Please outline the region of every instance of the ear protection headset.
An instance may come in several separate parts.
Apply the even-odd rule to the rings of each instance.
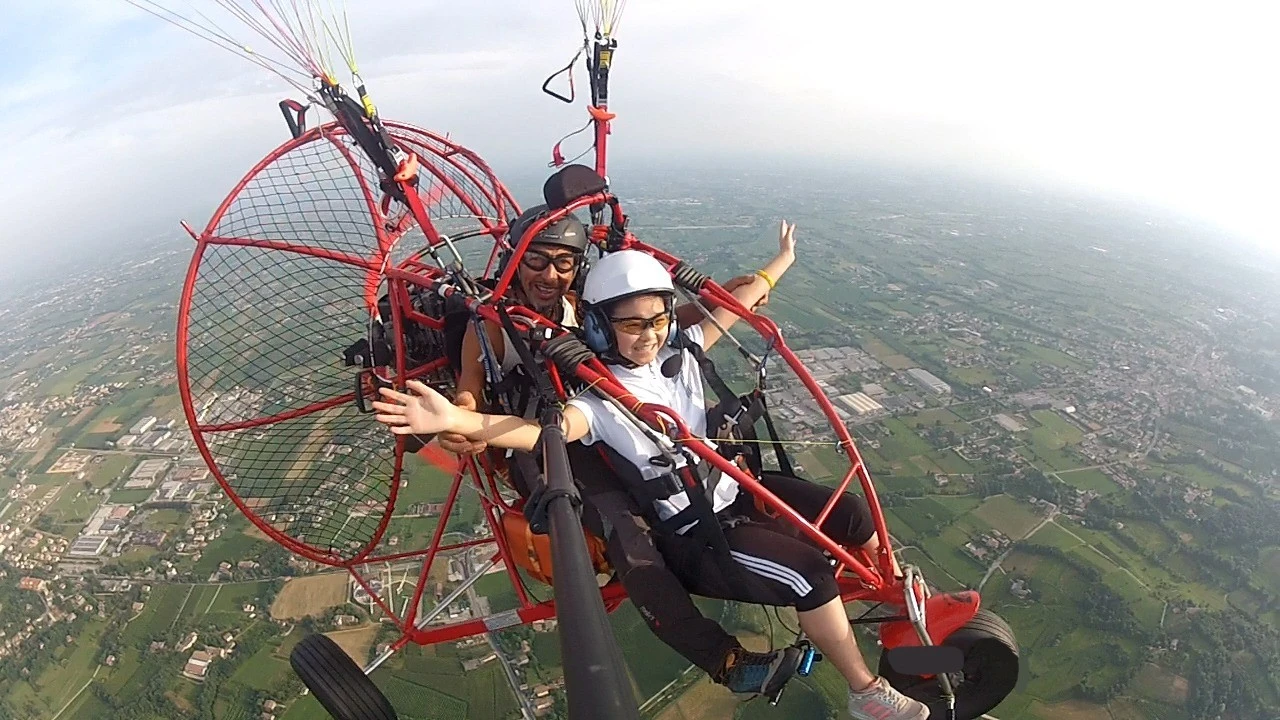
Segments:
[[[582,297],[585,311],[582,328],[583,342],[607,363],[635,367],[634,363],[621,356],[617,350],[616,334],[610,319],[609,308],[619,301],[638,295],[658,294],[663,296],[668,320],[666,344],[671,347],[682,348],[683,335],[675,325],[675,303],[674,288],[668,271],[654,257],[639,251],[625,250],[603,256],[588,279]]]

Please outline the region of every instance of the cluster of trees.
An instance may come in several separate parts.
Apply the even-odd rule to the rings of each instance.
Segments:
[[[37,677],[53,660],[55,653],[66,646],[65,636],[78,637],[88,621],[88,614],[77,608],[75,621],[64,621],[38,629],[18,647],[14,648],[9,655],[0,660],[0,688],[9,683],[24,679]],[[11,579],[16,575],[9,566],[5,566],[9,571],[9,579],[0,585],[0,628],[7,630],[6,638],[14,636],[25,627],[28,620],[42,616],[45,611],[45,604],[35,593],[19,589]]]
[[[1060,505],[1067,497],[1069,493],[1074,494],[1074,488],[1062,482],[1053,479],[1036,469],[1032,469],[1019,473],[1011,468],[1003,472],[993,472],[989,474],[980,474],[975,477],[973,489],[978,496],[984,498],[1000,494],[1006,494],[1025,499],[1033,497]]]
[[[1101,572],[1094,566],[1069,554],[1057,547],[1028,544],[1018,546],[1022,552],[1049,557],[1061,561],[1081,576],[1086,583],[1084,591],[1077,601],[1085,623],[1098,629],[1120,634],[1148,644],[1153,639],[1148,631],[1142,628],[1125,599],[1104,584]]]
[[[1091,671],[1084,674],[1077,687],[1078,694],[1087,700],[1102,704],[1118,696],[1125,691],[1142,665],[1140,659],[1134,658],[1122,647],[1114,643],[1105,643],[1106,656],[1119,661],[1107,667],[1119,666],[1119,672],[1096,673]]]
[[[1280,693],[1280,632],[1269,625],[1230,610],[1218,612],[1200,611],[1188,630],[1204,640],[1197,649],[1191,650],[1188,663],[1190,687],[1186,709],[1192,720],[1214,720],[1228,715],[1239,720],[1272,720],[1275,711],[1260,699],[1264,694],[1258,683],[1271,682],[1270,694]],[[1170,605],[1184,608],[1188,603],[1180,601]]]

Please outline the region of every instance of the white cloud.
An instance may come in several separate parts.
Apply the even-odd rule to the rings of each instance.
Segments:
[[[746,0],[649,0],[628,4],[613,76],[613,107],[620,113],[612,143],[620,163],[692,152],[864,156],[1066,182],[1159,202],[1274,242],[1269,210],[1280,192],[1273,169],[1280,164],[1280,105],[1272,86],[1280,52],[1267,36],[1274,23],[1262,4],[1175,5],[1151,2],[834,3],[829,0],[750,1]],[[39,34],[48,51],[33,55],[0,86],[0,131],[10,140],[0,152],[0,203],[7,221],[0,233],[0,258],[35,235],[66,246],[140,227],[162,232],[181,215],[199,221],[254,161],[286,136],[274,103],[291,92],[268,73],[126,7],[81,0],[57,5],[58,25],[35,13],[19,14],[12,25]],[[366,80],[384,114],[452,134],[500,167],[543,164],[555,139],[586,121],[583,107],[562,105],[537,92],[543,78],[567,62],[580,38],[571,2],[530,4],[510,2],[353,2],[352,27]],[[579,65],[576,77],[580,98],[586,89]]]

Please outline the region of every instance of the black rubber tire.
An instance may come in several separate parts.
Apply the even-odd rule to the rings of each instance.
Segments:
[[[961,674],[951,675],[956,701],[956,720],[973,720],[990,711],[1003,701],[1016,686],[1019,674],[1019,653],[1016,638],[1007,623],[997,615],[987,610],[980,610],[969,622],[943,640],[942,644],[959,648],[964,654],[964,668]],[[877,672],[894,687],[905,694],[930,706],[930,719],[946,720],[946,707],[938,680],[897,673],[889,667],[886,654],[882,651]]]
[[[295,646],[290,656],[290,662],[294,671],[329,714],[336,720],[397,720],[396,712],[382,692],[354,661],[330,637],[316,633],[304,639]]]

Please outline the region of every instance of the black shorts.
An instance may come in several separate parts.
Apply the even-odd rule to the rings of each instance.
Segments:
[[[664,564],[690,593],[708,597],[777,606],[792,606],[802,611],[817,608],[838,595],[831,559],[811,540],[787,521],[768,517],[756,510],[753,497],[743,489],[735,503],[719,513],[721,518],[738,517],[746,520],[724,524],[731,558],[726,559],[708,545],[704,536],[694,530],[684,536],[650,531],[635,503],[618,499],[622,486],[593,448],[575,443],[570,446],[571,462],[584,498],[583,525],[609,539],[620,531],[628,547],[654,548],[662,557],[645,560]],[[864,498],[844,492],[821,528],[826,535],[845,547],[859,547],[871,538],[875,530]],[[765,473],[760,480],[763,485],[807,519],[814,520],[831,497],[832,489],[796,477]],[[652,555],[651,549],[626,555]],[[636,563],[639,557],[632,557],[627,565]]]
[[[744,490],[736,503],[719,515],[735,517],[736,521],[722,524],[733,563],[728,563],[697,536],[664,535],[656,541],[669,566],[691,592],[709,597],[767,605],[794,607],[800,611],[817,609],[839,595],[831,559],[818,545],[787,521],[765,516],[756,509],[753,498]],[[825,534],[843,546],[856,547],[868,541],[875,532],[865,501],[859,496],[845,493],[836,504],[822,528]],[[765,473],[761,479],[761,484],[812,522],[831,496],[831,489],[794,477]]]

